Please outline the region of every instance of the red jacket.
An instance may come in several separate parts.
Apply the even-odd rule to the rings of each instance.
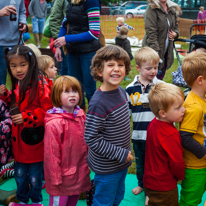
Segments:
[[[152,190],[161,191],[168,191],[173,189],[177,187],[177,180],[183,180],[185,176],[185,163],[183,159],[183,149],[181,143],[181,138],[179,133],[172,123],[169,123],[157,120],[155,117],[148,126],[147,130],[147,134],[145,156],[145,165],[144,176],[143,180],[145,187],[146,187]]]
[[[73,113],[51,113],[53,114],[46,113],[45,118],[45,126],[44,149],[44,171],[46,187],[46,190],[49,195],[56,196],[65,196],[78,195],[81,193],[90,189],[90,183],[89,170],[86,159],[88,148],[85,142],[84,137],[84,133],[85,113],[81,108],[75,118]]]
[[[23,118],[23,124],[17,124],[12,123],[12,148],[14,156],[14,160],[18,162],[25,163],[33,163],[43,161],[43,151],[44,147],[43,143],[44,131],[44,117],[46,111],[52,108],[52,105],[50,99],[50,95],[51,91],[46,81],[44,81],[44,91],[43,93],[42,84],[40,80],[39,83],[36,96],[32,103],[28,105],[29,95],[31,91],[31,87],[27,89],[26,94],[24,101],[20,104],[19,109],[22,114]],[[9,103],[10,99],[11,91],[7,90],[6,94],[0,98]],[[19,100],[19,85],[17,84],[14,91],[16,98],[16,102],[20,101]]]

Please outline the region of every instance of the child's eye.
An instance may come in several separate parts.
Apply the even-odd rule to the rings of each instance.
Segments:
[[[77,93],[77,91],[75,90],[73,90],[73,93]]]

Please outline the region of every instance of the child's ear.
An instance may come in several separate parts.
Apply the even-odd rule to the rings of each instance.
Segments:
[[[136,68],[140,73],[140,68],[137,64],[136,67]]]
[[[199,85],[202,85],[203,81],[203,76],[198,76],[196,80]]]
[[[166,112],[164,110],[160,110],[159,113],[159,114],[161,118],[165,118],[166,116]]]
[[[98,76],[102,77],[102,73],[101,72],[97,72]]]

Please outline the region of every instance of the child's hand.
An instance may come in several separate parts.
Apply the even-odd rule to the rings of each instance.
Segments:
[[[135,28],[132,29],[135,30]]]
[[[18,114],[11,116],[13,123],[18,124],[22,124],[23,122],[23,117],[21,112],[20,114]]]
[[[127,158],[125,162],[128,162],[133,160],[134,158],[132,155],[131,151],[129,151]]]
[[[0,95],[3,95],[6,91],[6,86],[2,84],[0,87]]]

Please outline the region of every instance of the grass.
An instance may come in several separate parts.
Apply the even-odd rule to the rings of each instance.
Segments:
[[[106,17],[101,17],[101,26],[104,32],[106,38],[114,38],[116,35],[116,18],[112,17],[113,16],[110,16]],[[138,36],[140,40],[141,39],[143,38],[144,32],[144,24],[143,19],[139,18],[135,19],[127,19],[125,22],[130,25],[135,27],[135,25],[138,25],[138,29],[137,26],[134,31],[130,31],[130,36]],[[135,60],[133,59],[131,63],[132,67],[132,68],[128,76],[127,77],[132,80],[130,81],[122,81],[120,85],[121,86],[125,89],[128,84],[132,82],[135,76],[135,75],[139,74],[135,66]],[[166,72],[165,76],[163,80],[168,83],[172,83],[172,72],[177,70],[178,64],[178,63],[177,59],[175,59],[170,69],[166,71]],[[135,161],[134,159],[132,165],[128,168],[128,173],[132,174],[136,174],[136,166]],[[43,36],[41,43],[42,47],[42,48],[46,48],[49,44],[49,38]],[[8,74],[7,78],[6,87],[11,90],[11,84],[10,79]],[[25,43],[31,43],[35,44],[33,34],[30,34],[31,38]],[[182,45],[183,49],[188,49],[188,44],[184,44]],[[100,82],[97,82],[97,88],[101,85]],[[31,23],[31,20],[29,16],[28,21],[28,23]],[[131,132],[132,130],[132,120],[131,122]],[[133,151],[132,152],[134,156],[134,151]],[[108,22],[106,23],[102,24],[104,23],[102,22]],[[132,151],[133,150],[133,146],[132,145]]]

